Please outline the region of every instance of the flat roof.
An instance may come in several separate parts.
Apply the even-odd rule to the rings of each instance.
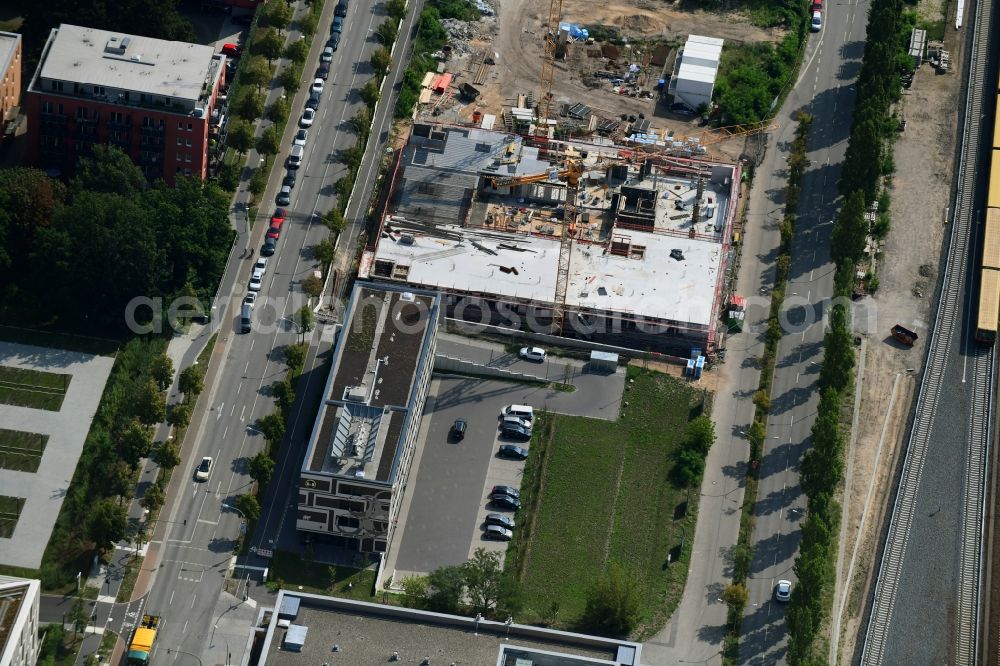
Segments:
[[[638,315],[661,320],[707,327],[714,321],[713,300],[722,259],[723,243],[678,235],[617,229],[612,236],[626,239],[636,251],[627,257],[605,251],[605,244],[573,243],[567,301],[569,308]],[[442,225],[433,232],[412,232],[413,244],[399,243],[399,232],[382,239],[373,254],[369,277],[394,277],[407,283],[457,292],[489,294],[551,306],[555,298],[560,240],[553,238],[497,232]],[[383,275],[376,263],[389,262],[394,265],[392,275]],[[671,250],[681,250],[684,260],[671,259]]]
[[[0,31],[0,72],[6,72],[10,65],[21,39],[21,35],[16,33]]]
[[[29,621],[40,592],[40,581],[7,576],[0,576],[0,663],[9,664],[18,653],[18,644],[22,635],[22,629]]]
[[[428,656],[433,664],[515,665],[519,656],[534,653],[548,656],[534,663],[573,665],[578,664],[639,664],[642,646],[632,642],[581,635],[513,624],[509,628],[502,622],[480,621],[477,632],[474,619],[301,593],[302,603],[294,624],[309,627],[309,632],[299,653],[280,649],[286,630],[277,626],[277,614],[272,614],[268,627],[266,642],[254,666],[272,666],[331,663],[376,664],[389,662],[394,652],[398,652],[400,664],[416,664]],[[617,658],[622,647],[628,661],[619,662]],[[279,599],[292,593],[282,589]]]
[[[990,177],[989,182],[987,206],[993,208],[1000,208],[1000,177]],[[1000,174],[1000,150],[994,149],[992,152],[990,174]]]
[[[989,268],[1000,269],[1000,209],[992,208],[987,208],[987,214],[986,227],[984,236],[983,260],[982,265]]]
[[[683,62],[678,71],[678,79],[686,81],[696,81],[714,84],[717,73],[717,68]]]
[[[980,298],[978,312],[978,329],[983,330],[996,331],[998,326],[998,319],[1000,319],[1000,271],[989,269],[983,269],[980,285]]]
[[[391,483],[395,473],[398,445],[406,420],[411,417],[414,399],[412,387],[424,364],[434,361],[428,358],[429,333],[436,322],[438,298],[436,294],[402,289],[384,285],[355,285],[335,351],[322,405],[316,419],[303,465],[303,471],[356,479],[374,480]]]
[[[164,40],[66,24],[52,30],[39,72],[39,78],[132,91],[197,102],[203,95],[203,88],[213,82],[219,70],[213,63],[215,49],[211,46]]]

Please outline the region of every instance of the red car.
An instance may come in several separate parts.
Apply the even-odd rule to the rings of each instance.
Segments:
[[[239,58],[241,54],[242,49],[236,44],[230,43],[225,43],[221,49],[221,53],[231,58]]]
[[[810,11],[810,13],[815,12],[821,12],[823,9],[823,5],[822,0],[813,0]]]
[[[277,239],[280,235],[281,231],[281,224],[273,221],[266,235],[269,238]]]

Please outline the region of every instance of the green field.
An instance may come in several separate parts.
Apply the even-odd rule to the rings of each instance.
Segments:
[[[25,501],[23,498],[11,497],[0,495],[0,537],[7,538],[12,538],[17,522]]]
[[[278,550],[271,560],[268,584],[274,587],[280,586],[285,589],[364,600],[371,600],[374,592],[375,573],[371,568],[360,569],[351,567],[329,565],[300,558],[297,554]]]
[[[59,411],[73,375],[61,374],[4,366],[0,366],[0,403],[11,405],[54,411]]]
[[[679,603],[685,581],[696,515],[697,491],[684,512],[688,494],[668,481],[673,452],[684,433],[686,422],[698,413],[704,395],[686,383],[665,375],[630,367],[628,377],[633,380],[623,398],[628,404],[617,422],[546,414],[536,437],[522,487],[522,497],[529,505],[521,520],[534,519],[518,528],[518,539],[512,546],[508,563],[520,571],[529,621],[547,618],[555,601],[558,605],[557,625],[571,628],[585,609],[587,588],[608,568],[610,562],[618,562],[642,590],[642,621],[636,632],[641,638],[659,629]],[[674,549],[681,561],[668,565],[668,554]]]
[[[48,435],[4,429],[0,428],[0,468],[33,473],[37,471],[39,465],[48,440]]]

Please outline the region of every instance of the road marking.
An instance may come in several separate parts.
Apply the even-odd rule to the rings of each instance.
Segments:
[[[238,385],[238,387],[236,393],[237,397],[240,394],[242,387],[243,382],[241,381]]]
[[[189,621],[186,620],[183,627],[182,632],[184,634],[188,633],[187,632],[188,625]],[[175,654],[175,659],[177,658]]]
[[[219,407],[217,411],[217,419],[218,421],[220,417],[221,418],[223,410],[224,410],[224,403],[222,403]]]
[[[172,602],[174,598],[175,591],[172,590],[171,593],[168,603],[168,605],[172,604]]]
[[[224,431],[223,440],[225,440],[227,435],[229,426],[227,425]]]
[[[212,521],[205,519],[203,519],[199,518],[197,522],[212,525],[218,525],[218,521]]]
[[[234,401],[234,403],[232,406],[232,407],[230,415],[232,416],[232,415],[235,411],[236,404]]]
[[[241,414],[240,419],[241,422],[245,422],[245,417],[246,405],[244,404],[241,410]]]
[[[195,604],[196,598],[197,598],[196,595],[192,595],[191,604],[190,603],[190,608],[193,608]]]
[[[245,376],[248,372],[249,364],[249,360],[248,360],[245,366],[245,368],[243,373]]]
[[[251,339],[249,350],[252,351],[254,343],[255,343],[255,339]],[[248,363],[247,366],[249,363],[248,361]]]

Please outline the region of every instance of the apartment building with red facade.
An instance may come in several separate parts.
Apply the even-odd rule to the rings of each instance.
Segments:
[[[95,144],[113,144],[127,153],[150,180],[161,178],[172,185],[178,175],[205,177],[207,172],[211,124],[221,88],[225,86],[225,56],[208,46],[124,34],[115,32],[64,24],[52,30],[25,96],[25,110],[28,120],[27,163],[54,173],[72,175],[79,158],[87,156]]]
[[[20,109],[21,95],[22,42],[20,34],[0,31],[0,132],[7,133],[8,128],[13,128],[13,122],[17,117]]]

